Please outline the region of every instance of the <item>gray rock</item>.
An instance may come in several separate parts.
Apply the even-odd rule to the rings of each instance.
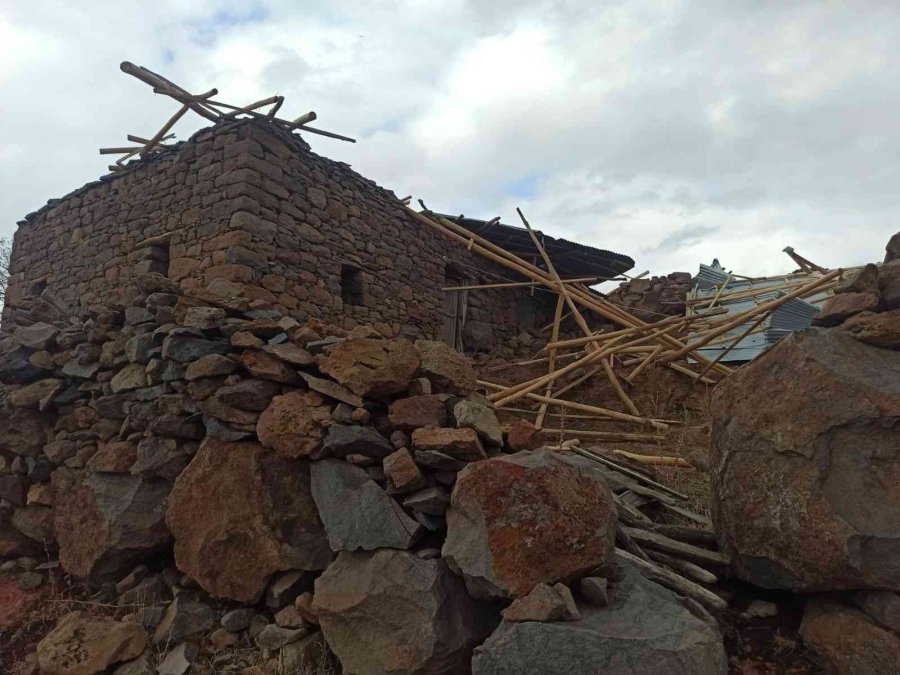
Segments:
[[[609,586],[607,578],[602,577],[585,577],[579,581],[579,592],[584,601],[591,605],[598,607],[606,607],[609,603]]]
[[[35,350],[42,350],[51,345],[60,331],[56,327],[46,323],[41,322],[37,322],[32,325],[18,328],[12,337],[14,342],[28,349]]]
[[[198,600],[190,594],[177,596],[168,607],[162,620],[155,630],[152,640],[154,645],[178,643],[193,635],[211,630],[218,622],[215,611],[208,605]]]
[[[139,607],[135,615],[138,622],[145,628],[149,630],[155,629],[161,622],[165,615],[165,607],[161,606],[153,606],[149,607]]]
[[[561,583],[550,585],[542,583],[537,585],[526,595],[514,601],[501,613],[506,621],[536,621],[545,622],[578,620],[580,616],[573,597],[568,587]]]
[[[421,466],[430,469],[457,472],[464,468],[467,463],[435,450],[416,450],[414,453],[414,460]]]
[[[453,413],[457,427],[465,427],[474,429],[485,443],[495,446],[503,446],[503,434],[493,408],[488,405],[468,399],[458,401],[453,409]]]
[[[23,384],[31,381],[43,376],[47,372],[32,365],[29,360],[30,351],[24,348],[17,348],[0,355],[0,382],[11,385],[14,384]]]
[[[217,340],[209,340],[191,335],[179,334],[171,334],[163,340],[162,353],[162,358],[182,363],[189,363],[211,354],[226,354],[231,346],[227,341]]]
[[[199,654],[199,646],[192,642],[185,642],[180,644],[168,652],[163,660],[157,668],[158,675],[184,675],[189,670]]]
[[[322,454],[327,457],[344,458],[351,454],[359,454],[375,458],[381,459],[391,454],[394,450],[390,442],[370,426],[346,425],[337,424],[329,427],[322,446]]]
[[[266,606],[272,610],[278,610],[293,602],[299,594],[312,589],[313,576],[303,571],[290,571],[278,574],[267,589],[265,597]]]
[[[767,618],[777,616],[778,612],[778,607],[773,603],[760,600],[753,600],[745,611],[741,613],[742,618],[748,619],[763,618]]]
[[[271,623],[261,630],[256,638],[258,646],[269,649],[275,650],[297,641],[309,634],[308,629],[304,628],[291,629],[282,627]]]
[[[285,672],[292,673],[315,673],[328,654],[322,631],[318,631],[284,646],[281,651],[280,655]]]
[[[157,675],[156,668],[151,665],[151,656],[149,650],[145,650],[138,658],[126,662],[119,665],[112,671],[112,675]]]
[[[860,591],[853,594],[852,599],[853,603],[881,625],[895,632],[900,634],[900,594],[890,591],[876,591]]]
[[[222,627],[227,631],[233,633],[238,633],[249,628],[251,621],[256,614],[256,609],[248,607],[246,608],[239,608],[228,612],[223,615],[220,622]]]
[[[373,481],[364,470],[342,461],[328,459],[311,463],[312,494],[327,534],[330,546],[335,551],[363,549],[391,548],[408,549],[422,532],[419,524],[407,516],[392,498]]]
[[[405,498],[403,502],[404,507],[423,513],[436,516],[442,516],[446,511],[449,504],[450,498],[446,491],[439,487],[430,487],[418,491]]]
[[[379,673],[461,674],[469,672],[469,660],[473,649],[491,629],[493,623],[478,612],[475,604],[467,595],[461,580],[454,576],[442,560],[424,560],[407,551],[380,550],[373,553],[341,553],[336,560],[316,582],[315,606],[326,641],[340,660],[344,672],[368,675]]]
[[[125,355],[130,363],[148,364],[153,351],[157,348],[153,333],[145,333],[136,336],[128,340],[125,344]]]
[[[629,567],[624,571],[622,581],[617,585],[612,602],[606,609],[584,607],[578,621],[550,623],[503,621],[498,628],[475,652],[472,662],[472,675],[519,675],[523,673],[540,673],[544,675],[570,675],[574,673],[615,673],[619,675],[646,675],[660,673],[668,675],[726,675],[727,661],[721,637],[715,629],[692,614],[675,594],[642,577],[637,571]]]

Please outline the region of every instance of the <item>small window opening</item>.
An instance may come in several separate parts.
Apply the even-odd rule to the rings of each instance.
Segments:
[[[350,305],[365,305],[365,283],[362,271],[358,268],[348,265],[341,265],[341,293],[344,303]]]

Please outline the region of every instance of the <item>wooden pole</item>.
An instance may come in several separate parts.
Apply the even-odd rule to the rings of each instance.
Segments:
[[[563,295],[559,294],[557,297],[557,301],[554,314],[554,322],[551,337],[551,341],[558,339],[562,312],[565,303]],[[542,402],[535,420],[535,428],[541,429],[548,405]],[[548,373],[554,373],[556,366],[556,350],[550,350],[548,365]],[[545,395],[549,397],[552,392],[552,383],[548,383],[546,389]]]
[[[650,365],[650,364],[663,350],[663,345],[657,345],[652,352],[642,359],[638,366],[625,378],[631,384],[637,376]]]
[[[525,287],[529,287],[537,285],[546,285],[542,282],[508,282],[504,283],[487,284],[475,285],[453,286],[442,288],[442,291],[474,290],[483,289],[508,288]],[[560,281],[565,284],[570,283],[588,282],[597,280],[600,277],[584,277],[586,278],[566,279]]]
[[[642,455],[620,450],[613,450],[613,454],[644,464],[651,465],[673,466],[685,468],[692,468],[691,464],[682,458],[678,457],[664,456],[656,456]]]

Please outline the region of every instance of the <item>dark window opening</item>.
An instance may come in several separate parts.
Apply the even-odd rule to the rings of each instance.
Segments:
[[[365,305],[365,283],[362,271],[358,268],[348,265],[341,265],[341,294],[344,303],[350,305]]]

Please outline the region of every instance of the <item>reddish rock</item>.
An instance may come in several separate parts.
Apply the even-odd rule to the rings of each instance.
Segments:
[[[873,346],[888,349],[900,350],[900,309],[880,313],[866,312],[855,315],[841,325],[840,329],[860,341]]]
[[[807,604],[799,631],[805,646],[815,654],[826,673],[873,674],[895,672],[900,661],[900,639],[893,633],[877,625],[859,610],[828,601],[812,600]]]
[[[834,291],[837,294],[843,293],[878,292],[879,288],[878,275],[878,267],[870,263],[858,270],[852,271],[845,274],[843,279],[836,284]]]
[[[378,399],[405,392],[419,365],[419,356],[413,345],[404,340],[382,340],[367,338],[359,338],[346,340],[333,346],[325,357],[320,359],[320,370],[359,396]]]
[[[470,360],[443,342],[426,340],[416,340],[415,345],[421,361],[418,374],[430,381],[433,393],[447,393],[465,396],[474,391],[477,385],[475,373]]]
[[[877,293],[870,292],[862,292],[858,293],[844,293],[833,296],[824,304],[819,313],[813,320],[813,325],[826,327],[837,326],[852,316],[867,311],[874,311],[878,309],[880,299]]]
[[[257,425],[257,435],[262,443],[276,451],[280,456],[288,458],[306,457],[315,453],[321,446],[326,427],[331,423],[330,407],[323,405],[323,398],[315,392],[291,392],[274,398],[259,418]]]
[[[233,360],[225,356],[217,354],[210,354],[195,361],[188,366],[185,372],[185,379],[189,381],[210,377],[218,377],[228,375],[237,370],[237,363]]]
[[[301,380],[295,369],[276,357],[264,351],[252,350],[245,350],[241,356],[241,363],[251,376],[256,378],[294,385],[299,384]]]
[[[718,386],[713,402],[710,457],[713,517],[723,551],[733,556],[735,572],[740,578],[763,587],[815,591],[871,588],[900,589],[900,566],[896,554],[900,533],[900,461],[897,426],[900,415],[900,353],[863,344],[840,330],[810,330],[788,336],[760,358],[736,371]]]
[[[105,672],[114,664],[133,659],[139,656],[147,646],[147,635],[139,623],[123,622],[108,618],[92,616],[82,611],[76,611],[64,616],[53,630],[38,644],[37,651],[40,672],[46,675],[88,675]]]
[[[30,610],[40,599],[40,593],[22,591],[14,577],[0,575],[0,629],[10,627],[15,625],[24,619]]]
[[[444,427],[447,422],[447,412],[444,403],[438,396],[428,395],[419,395],[394,401],[389,408],[389,422],[394,428],[406,431],[411,431],[415,429],[429,426],[436,427]]]
[[[0,407],[0,449],[15,454],[27,456],[36,456],[47,442],[48,429],[52,429],[52,425],[47,417],[35,409],[27,408]]]
[[[175,538],[175,556],[178,567],[210,594],[243,602],[255,601],[262,595],[272,573],[283,570],[320,570],[327,566],[333,556],[311,495],[308,463],[281,458],[256,443],[224,443],[207,439],[185,471],[178,478],[170,498],[166,521]]]
[[[542,435],[529,420],[522,419],[518,419],[510,426],[507,436],[507,444],[510,449],[515,452],[536,449],[542,445]]]
[[[425,486],[425,478],[407,449],[400,449],[390,455],[383,460],[383,467],[391,490],[397,492],[411,492]]]
[[[81,472],[62,467],[53,472],[52,483],[54,498],[54,530],[60,550],[59,560],[63,568],[72,575],[99,581],[123,572],[148,555],[164,549],[171,543],[171,537],[164,523],[165,504],[171,485],[167,481],[123,474]]]
[[[412,444],[415,449],[422,452],[437,451],[458,460],[470,462],[485,459],[486,455],[476,430],[468,428],[421,428],[412,432]]]
[[[452,569],[463,577],[472,597],[513,598],[527,594],[539,583],[553,583],[574,578],[608,561],[614,550],[615,512],[611,493],[596,472],[573,459],[543,449],[486,460],[469,465],[461,471],[453,491],[447,517],[448,531],[442,554]]]

